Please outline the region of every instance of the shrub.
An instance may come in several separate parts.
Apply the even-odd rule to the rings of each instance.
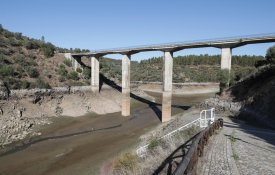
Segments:
[[[30,87],[30,82],[29,82],[25,80],[24,79],[21,83],[21,88],[26,89]]]
[[[37,88],[46,89],[50,89],[51,87],[48,82],[47,82],[40,78],[39,77],[36,81],[35,85]]]
[[[62,82],[66,81],[66,77],[62,76],[60,76],[59,79],[60,82]]]
[[[18,54],[15,58],[16,62],[24,68],[28,67],[29,65],[24,55],[20,54]]]
[[[219,71],[218,74],[218,79],[220,83],[221,93],[224,89],[225,88],[230,86],[228,85],[231,85],[235,83],[235,74],[233,70],[230,70],[230,71],[227,69],[223,69]]]
[[[135,171],[138,167],[138,160],[137,156],[131,153],[125,153],[114,160],[114,170],[120,172],[122,170],[130,171],[131,172]]]
[[[39,43],[36,42],[32,40],[24,40],[24,44],[25,48],[29,50],[36,49],[40,48],[40,47]]]
[[[72,64],[71,60],[65,58],[63,62],[63,63],[69,67],[73,66],[72,65]]]
[[[78,80],[79,79],[78,74],[77,72],[73,71],[71,72],[70,73],[68,77],[70,79],[74,80]]]
[[[44,55],[45,56],[48,58],[54,56],[54,53],[55,49],[54,45],[53,45],[50,43],[43,43],[41,48]]]
[[[39,73],[37,69],[32,67],[29,67],[27,70],[28,75],[32,78],[37,78],[39,75]]]
[[[84,68],[83,71],[83,75],[85,79],[90,79],[91,77],[91,69],[87,68]]]
[[[6,59],[6,56],[4,54],[0,53],[0,63],[4,63]]]
[[[266,59],[268,63],[275,63],[275,46],[273,46],[271,47],[267,50],[266,56]]]
[[[76,72],[81,73],[82,73],[82,69],[78,67],[76,70]]]
[[[63,64],[59,66],[58,72],[60,76],[67,77],[68,72]]]
[[[148,149],[151,150],[152,150],[158,146],[159,146],[164,142],[162,140],[155,138],[151,140],[148,146]]]
[[[6,65],[2,65],[0,68],[0,76],[13,76],[14,72],[14,70],[12,66]]]

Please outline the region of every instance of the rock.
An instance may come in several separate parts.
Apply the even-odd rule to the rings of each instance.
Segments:
[[[3,115],[4,113],[2,108],[0,106],[0,115]]]
[[[56,115],[59,116],[63,113],[63,109],[59,106],[57,106],[55,110]]]
[[[35,95],[33,101],[32,99],[33,104],[36,104],[37,103],[42,99],[40,95]]]
[[[0,80],[0,99],[8,99],[10,94],[10,91],[3,81]]]
[[[33,125],[35,124],[31,123],[27,125],[29,126],[26,128],[30,129],[32,126],[33,128]]]
[[[22,116],[23,111],[21,110],[17,110],[17,114],[18,118],[21,118]]]

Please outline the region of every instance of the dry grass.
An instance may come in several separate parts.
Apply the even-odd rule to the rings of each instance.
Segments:
[[[176,149],[180,151],[175,155],[182,155],[181,149],[178,148],[189,139],[197,133],[199,132],[199,127],[194,126],[178,133],[172,137],[168,139],[162,139],[160,140],[156,138],[152,138],[149,144],[147,152],[145,157],[138,157],[135,152],[135,149],[131,152],[125,153],[115,158],[113,162],[113,174],[116,175],[126,174],[137,175],[152,174],[159,168],[162,163],[165,165],[160,172],[167,174],[168,164],[164,163],[164,162]],[[174,158],[173,161],[181,161],[182,157]],[[163,173],[158,173],[161,174]]]

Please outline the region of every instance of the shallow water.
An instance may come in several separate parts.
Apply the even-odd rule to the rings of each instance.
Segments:
[[[203,99],[209,98],[215,96],[215,92],[211,93],[207,93],[195,94],[182,94],[176,93],[178,94],[172,94],[172,104],[175,105],[181,105],[188,106],[196,104],[202,102]],[[162,93],[161,93],[157,91],[147,91],[145,90],[146,93],[151,96],[155,98],[155,102],[161,104],[162,102]]]
[[[0,174],[6,175],[19,174],[37,175],[44,174],[62,174],[66,175],[73,174],[98,174],[102,163],[124,151],[134,146],[138,141],[139,137],[153,127],[160,124],[159,118],[161,106],[154,106],[135,101],[132,101],[131,113],[131,117],[122,117],[120,112],[104,115],[88,114],[77,118],[63,117],[53,119],[54,123],[41,129],[42,135],[33,139],[28,143],[5,154],[0,155]],[[193,98],[200,102],[205,96],[184,99],[185,105],[194,103]],[[178,107],[173,107],[172,114],[182,113],[185,109]]]

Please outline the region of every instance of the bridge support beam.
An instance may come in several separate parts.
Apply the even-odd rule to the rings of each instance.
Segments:
[[[92,92],[99,92],[99,59],[97,57],[93,56],[91,58],[91,84]]]
[[[232,49],[230,48],[221,48],[221,69],[228,69],[230,72],[231,68],[231,63],[232,53]]]
[[[122,105],[121,103],[122,109],[122,116],[130,116],[130,57],[132,56],[125,54],[122,59]]]
[[[173,53],[171,52],[166,52],[165,50],[163,60],[163,88],[162,107],[162,116],[161,121],[164,122],[169,121],[171,118],[171,113],[172,95],[172,84],[173,66]]]

